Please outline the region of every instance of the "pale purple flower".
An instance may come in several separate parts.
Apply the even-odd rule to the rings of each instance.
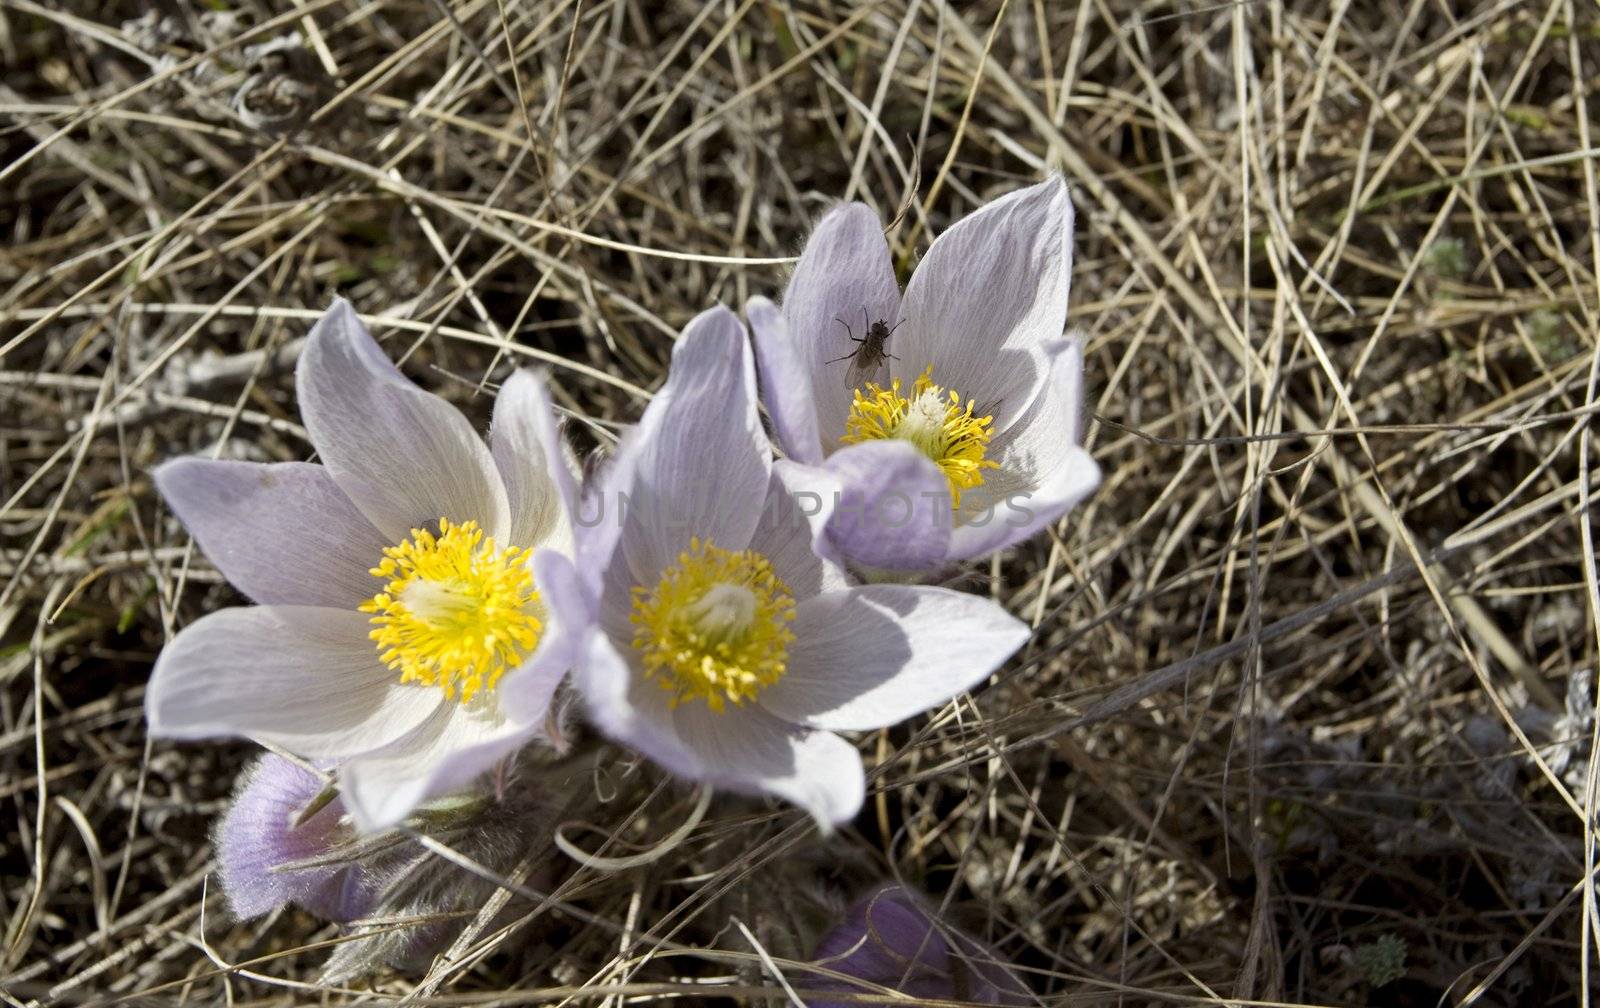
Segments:
[[[587,494],[579,515],[577,567],[541,556],[534,567],[571,636],[576,682],[594,722],[608,735],[641,751],[680,777],[735,791],[775,795],[804,807],[824,826],[851,819],[863,801],[864,773],[856,748],[834,732],[882,728],[938,705],[985,678],[1027,639],[1027,627],[989,600],[936,587],[889,585],[851,587],[836,564],[817,553],[836,481],[823,470],[773,461],[757,412],[753,362],[742,326],[731,312],[719,306],[693,319],[675,346],[668,379]]]
[[[330,852],[353,837],[344,821],[345,807],[337,797],[308,817],[301,818],[326,787],[322,776],[284,757],[270,753],[261,757],[244,773],[232,803],[215,830],[214,841],[224,892],[232,912],[242,920],[260,916],[292,902],[329,921],[344,923],[366,915],[373,901],[359,863],[331,861]],[[328,857],[328,863],[287,867]]]
[[[901,886],[892,884],[883,886],[854,903],[843,921],[822,938],[812,956],[815,965],[867,982],[860,984],[812,974],[796,984],[813,991],[867,995],[882,987],[915,998],[945,1000],[984,1005],[1023,1005],[1035,1003],[1027,988],[990,949],[936,919],[928,902]],[[860,1002],[853,1000],[829,1000],[807,997],[809,1008],[839,1008]]]
[[[162,651],[152,675],[145,708],[153,735],[186,739],[239,736],[260,740],[311,760],[337,763],[340,789],[354,821],[365,831],[395,824],[426,798],[461,789],[541,732],[553,692],[565,669],[529,559],[541,553],[570,550],[572,481],[543,384],[522,372],[506,381],[495,404],[489,447],[457,409],[405,379],[341,299],[313,327],[297,369],[301,414],[322,463],[265,464],[186,458],[164,464],[154,474],[159,490],[213,564],[256,605],[210,613],[181,631]],[[503,699],[517,695],[515,716]]]
[[[844,493],[827,531],[845,559],[861,567],[902,571],[929,570],[1021,542],[1061,517],[1099,484],[1099,469],[1082,447],[1082,345],[1064,335],[1070,276],[1073,209],[1064,181],[1055,178],[1001,197],[955,224],[935,240],[901,295],[878,216],[862,203],[833,208],[817,225],[790,281],[780,310],[762,297],[747,305],[761,369],[762,391],[782,451],[796,462],[825,467],[841,479]]]

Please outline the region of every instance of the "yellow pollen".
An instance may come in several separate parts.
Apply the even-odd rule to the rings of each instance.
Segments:
[[[475,522],[455,523],[440,519],[440,534],[414,528],[409,539],[385,550],[383,560],[369,572],[386,582],[382,590],[358,609],[372,614],[370,635],[387,667],[401,672],[401,681],[436,686],[449,698],[467,702],[484,689],[492,691],[501,676],[534,649],[541,635],[543,607],[527,566],[528,550],[514,547],[500,550]]]
[[[947,479],[953,508],[959,508],[961,492],[984,484],[983,471],[998,468],[998,464],[984,457],[991,434],[992,416],[975,417],[975,402],[969,399],[963,404],[957,391],[933,384],[931,364],[916,380],[910,398],[903,394],[901,378],[894,378],[888,390],[873,382],[856,391],[841,443],[846,445],[875,440],[896,438],[909,441],[938,466]]]
[[[752,551],[728,551],[696,538],[650,589],[637,585],[633,590],[634,647],[640,651],[646,670],[662,688],[673,694],[672,707],[690,699],[703,699],[713,712],[722,712],[728,700],[739,706],[784,675],[794,609],[794,598],[763,555]]]

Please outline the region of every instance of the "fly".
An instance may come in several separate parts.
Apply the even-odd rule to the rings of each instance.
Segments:
[[[846,328],[848,338],[858,345],[852,352],[825,362],[829,364],[850,359],[851,363],[846,375],[846,387],[853,389],[859,387],[875,376],[888,359],[898,359],[888,352],[888,340],[904,321],[903,319],[892,327],[882,320],[870,322],[866,310],[863,306],[864,337],[856,337],[849,324],[837,316],[834,320]]]

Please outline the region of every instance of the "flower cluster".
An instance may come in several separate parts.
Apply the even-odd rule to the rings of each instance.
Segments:
[[[152,733],[173,738],[247,737],[301,759],[268,756],[254,769],[217,836],[225,886],[235,911],[252,916],[292,901],[340,922],[366,913],[382,880],[317,853],[396,827],[450,794],[490,795],[483,782],[528,746],[562,749],[555,699],[568,682],[593,729],[688,781],[731,792],[778,797],[806,809],[824,830],[853,819],[865,798],[862,759],[845,733],[883,728],[943,704],[987,679],[1028,639],[1028,628],[992,600],[923,582],[957,564],[1022,541],[1055,521],[1098,484],[1098,470],[1080,444],[1082,346],[1064,335],[1073,214],[1064,183],[1055,178],[989,203],[936,239],[902,295],[878,219],[860,203],[837,207],[819,222],[779,306],[758,297],[745,306],[750,328],[721,305],[694,317],[676,343],[667,380],[606,462],[581,481],[541,376],[519,371],[501,385],[486,443],[455,408],[406,380],[342,300],[312,330],[296,372],[300,409],[318,461],[264,464],[183,457],[155,470],[156,487],[211,561],[254,605],[212,612],[183,629],[159,655],[146,702]]]

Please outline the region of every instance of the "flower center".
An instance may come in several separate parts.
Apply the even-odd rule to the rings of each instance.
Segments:
[[[640,585],[633,590],[634,647],[640,650],[647,672],[672,696],[673,707],[688,699],[704,699],[711,711],[722,712],[728,700],[739,706],[785,674],[787,647],[792,640],[793,596],[763,555],[752,551],[729,552],[697,537],[649,590]]]
[[[931,365],[917,378],[909,398],[902,392],[902,381],[896,377],[887,390],[875,382],[856,390],[842,443],[848,445],[874,440],[897,438],[909,442],[936,464],[947,478],[953,508],[959,508],[961,491],[982,485],[984,470],[999,468],[997,463],[984,457],[992,432],[992,416],[974,416],[975,402],[969,399],[963,404],[957,392],[931,382]]]
[[[543,608],[526,563],[529,550],[513,547],[500,550],[475,522],[456,524],[441,518],[438,536],[424,529],[413,529],[409,539],[384,551],[384,559],[369,573],[387,582],[379,593],[358,608],[372,614],[370,635],[387,667],[401,672],[401,681],[437,686],[449,698],[467,702],[482,690],[492,690],[506,670],[517,665],[537,644],[542,631]]]

